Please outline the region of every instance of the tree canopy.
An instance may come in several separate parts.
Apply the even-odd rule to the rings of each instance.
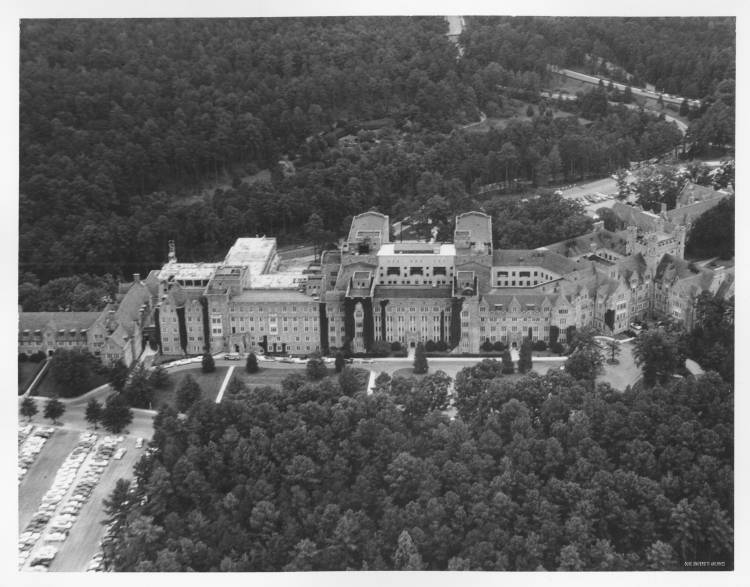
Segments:
[[[725,560],[730,569],[733,549],[732,387],[713,374],[620,393],[603,384],[590,389],[557,370],[543,376],[533,373],[514,381],[492,377],[495,361],[485,361],[459,375],[458,388],[486,372],[489,377],[475,409],[465,409],[454,421],[440,411],[442,401],[426,409],[396,404],[387,390],[343,396],[336,377],[296,383],[285,390],[258,387],[228,394],[220,404],[200,400],[184,419],[168,408],[155,418],[154,452],[136,466],[137,486],[104,557],[118,571],[384,570],[400,568],[502,570],[569,569],[598,570],[679,569],[683,560]],[[436,374],[406,385],[418,386]]]
[[[21,23],[20,66],[20,300],[25,310],[98,309],[114,291],[114,277],[148,272],[164,260],[168,239],[176,239],[181,260],[219,259],[237,236],[262,232],[286,241],[305,239],[321,246],[340,232],[346,218],[373,207],[394,217],[434,215],[439,226],[458,212],[482,206],[504,213],[502,205],[480,198],[479,187],[496,183],[508,191],[609,174],[633,161],[658,156],[683,140],[675,126],[648,112],[609,103],[598,88],[567,104],[553,104],[540,97],[541,88],[556,84],[548,65],[580,65],[588,55],[613,61],[639,79],[662,85],[669,92],[707,99],[694,120],[696,145],[717,145],[733,141],[734,89],[732,19],[570,19],[471,17],[461,40],[465,55],[458,61],[442,17],[340,17],[336,18],[225,19],[34,20]],[[533,199],[508,220],[507,232],[495,235],[502,247],[533,247],[578,234],[588,227],[585,215],[560,208],[557,222],[537,229]],[[532,120],[515,118],[511,107],[504,125],[481,132],[462,132],[457,128],[514,100],[536,111]],[[47,292],[44,288],[56,278],[67,278]]]

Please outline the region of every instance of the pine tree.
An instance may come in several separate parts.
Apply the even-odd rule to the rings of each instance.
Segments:
[[[336,353],[335,362],[335,369],[336,373],[341,373],[346,363],[345,364],[345,359],[342,353],[340,351]]]
[[[514,374],[514,366],[510,351],[511,350],[507,349],[502,353],[502,374]]]
[[[408,531],[403,530],[398,539],[398,545],[394,555],[394,568],[397,570],[422,570],[423,566],[422,559]]]
[[[530,339],[525,339],[522,344],[519,353],[518,369],[519,373],[526,373],[532,369],[532,345]]]
[[[414,374],[426,374],[429,369],[425,348],[421,342],[417,344],[415,352],[415,356],[413,366],[413,370]]]
[[[257,373],[259,369],[257,358],[255,354],[252,351],[248,356],[246,362],[246,372],[250,374]]]
[[[202,373],[211,373],[215,371],[215,363],[213,357],[209,353],[205,353],[202,358]]]

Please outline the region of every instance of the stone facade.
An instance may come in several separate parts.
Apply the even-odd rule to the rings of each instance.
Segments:
[[[478,352],[485,341],[519,347],[524,338],[549,341],[553,332],[565,342],[576,328],[592,325],[609,334],[627,330],[633,320],[649,317],[670,317],[692,327],[694,300],[702,290],[720,295],[733,295],[731,272],[694,267],[683,259],[687,228],[664,214],[658,215],[627,207],[619,212],[629,225],[626,231],[608,232],[597,222],[594,232],[534,250],[493,250],[491,217],[477,211],[457,216],[453,243],[419,242],[391,242],[389,217],[372,211],[356,216],[339,250],[324,252],[320,261],[305,269],[287,270],[280,265],[274,238],[239,238],[222,263],[178,263],[172,246],[168,263],[158,272],[157,327],[163,353],[176,355],[209,352],[258,352],[302,355],[347,347],[356,352],[369,352],[376,341],[398,342],[408,348],[431,340],[462,352]]]
[[[19,312],[18,352],[29,355],[40,351],[49,356],[59,349],[85,348],[104,364],[110,366],[121,359],[128,367],[137,359],[145,345],[144,330],[150,323],[156,283],[150,278],[142,282],[139,275],[135,273],[133,282],[120,284],[120,290],[101,312]]]

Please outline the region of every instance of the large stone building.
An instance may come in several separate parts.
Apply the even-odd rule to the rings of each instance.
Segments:
[[[687,227],[667,213],[653,214],[627,206],[614,211],[629,225],[626,231],[610,232],[597,223],[593,232],[533,250],[493,250],[491,217],[477,211],[457,216],[453,242],[391,242],[389,217],[370,211],[355,217],[340,250],[324,252],[320,262],[303,269],[288,270],[280,265],[275,238],[239,238],[221,263],[178,263],[172,243],[168,263],[155,275],[158,286],[156,322],[162,353],[175,355],[225,351],[303,354],[348,346],[355,352],[368,352],[379,339],[412,347],[419,342],[440,341],[460,352],[477,352],[485,340],[519,347],[524,337],[549,341],[551,336],[565,341],[574,328],[590,325],[612,334],[628,329],[631,322],[649,316],[670,317],[692,327],[694,300],[702,290],[725,296],[733,295],[732,271],[701,269],[683,260]]]
[[[156,300],[157,282],[153,271],[143,282],[138,274],[134,274],[133,282],[120,284],[118,291],[101,312],[24,312],[19,310],[18,352],[29,355],[39,352],[51,357],[57,349],[86,349],[101,360],[103,364],[109,366],[121,359],[128,367],[138,358],[148,340],[145,334],[150,324],[152,316],[151,310]]]

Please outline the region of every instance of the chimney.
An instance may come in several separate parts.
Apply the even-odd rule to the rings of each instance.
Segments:
[[[133,279],[134,283],[138,283],[141,281],[140,276],[141,278],[140,273],[134,273],[133,275]]]
[[[168,242],[169,247],[168,262],[173,263],[177,262],[176,253],[175,243],[173,239]]]

